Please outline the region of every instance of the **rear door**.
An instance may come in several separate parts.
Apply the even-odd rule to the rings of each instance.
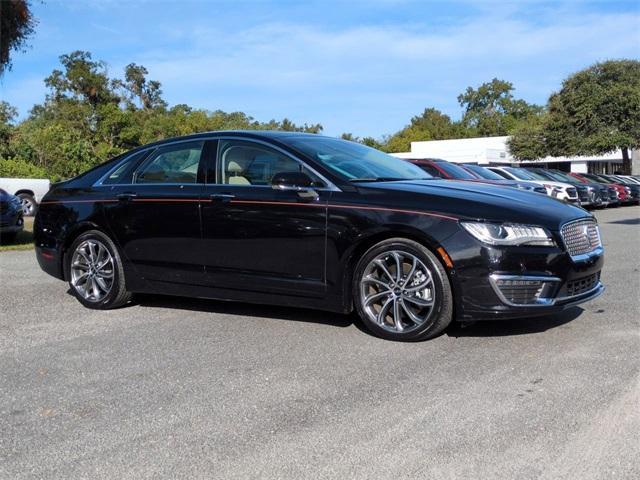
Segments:
[[[109,188],[112,195],[119,200],[105,205],[106,219],[114,237],[128,260],[143,278],[153,281],[198,284],[203,283],[204,269],[200,256],[201,234],[199,203],[204,183],[203,158],[207,155],[204,141],[182,141],[155,148],[135,164],[131,172],[122,172],[123,177],[110,186],[108,177],[103,183],[103,188]]]

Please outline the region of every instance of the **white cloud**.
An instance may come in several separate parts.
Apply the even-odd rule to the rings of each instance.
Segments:
[[[148,51],[139,61],[148,67],[153,77],[161,80],[169,97],[195,97],[211,106],[260,112],[260,97],[270,100],[272,117],[306,109],[305,121],[316,121],[319,115],[330,132],[337,133],[356,123],[356,115],[369,110],[368,105],[376,104],[382,117],[379,127],[396,129],[426,106],[437,106],[456,116],[455,96],[465,88],[497,76],[514,82],[519,95],[542,103],[564,76],[595,61],[611,58],[638,56],[639,33],[628,30],[621,35],[621,27],[640,23],[640,14],[623,14],[562,16],[540,24],[516,18],[510,14],[489,13],[462,24],[436,30],[422,24],[353,27],[337,29],[313,25],[273,23],[243,29],[196,27],[183,34],[181,47],[167,51]],[[338,116],[325,110],[335,102],[344,109]],[[379,135],[387,130],[355,133]],[[386,111],[398,112],[391,120]],[[415,105],[408,104],[407,98],[415,99]]]

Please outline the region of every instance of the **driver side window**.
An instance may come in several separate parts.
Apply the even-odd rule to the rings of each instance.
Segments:
[[[271,185],[271,180],[276,173],[293,172],[303,172],[313,179],[313,185],[319,187],[326,186],[318,177],[301,163],[288,156],[268,147],[252,142],[233,140],[222,140],[219,142],[218,159],[219,183],[232,185],[265,186]]]

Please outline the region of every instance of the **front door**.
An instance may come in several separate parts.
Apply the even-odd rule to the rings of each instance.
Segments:
[[[283,152],[261,143],[232,139],[221,139],[217,146],[217,162],[215,166],[215,183],[206,184],[203,191],[202,214],[203,254],[207,284],[215,287],[228,289],[310,296],[322,296],[325,292],[325,259],[327,200],[330,193],[320,179],[296,159]],[[301,197],[298,192],[276,190],[271,187],[271,180],[275,173],[303,171],[316,180],[318,198]]]
[[[142,277],[152,281],[203,284],[204,268],[199,253],[201,234],[199,203],[204,181],[203,170],[200,165],[204,144],[202,140],[165,145],[151,152],[128,177],[126,183],[121,181],[109,188],[118,201],[106,205],[105,211],[107,222],[126,259],[131,263]]]

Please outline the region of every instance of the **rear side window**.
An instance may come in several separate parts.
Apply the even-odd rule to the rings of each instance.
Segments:
[[[114,170],[102,181],[102,185],[128,184],[132,183],[133,172],[141,160],[149,154],[149,150],[144,150],[129,157]]]
[[[198,142],[188,142],[172,145],[157,149],[142,165],[136,172],[134,176],[134,183],[141,184],[175,183],[182,184],[197,183],[197,177],[204,142],[200,141]]]

